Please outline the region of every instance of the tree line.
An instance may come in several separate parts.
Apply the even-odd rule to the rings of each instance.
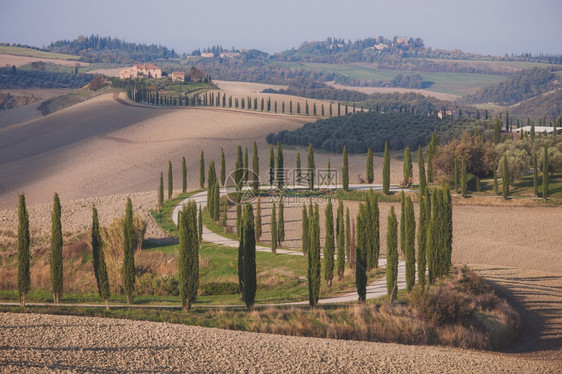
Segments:
[[[79,88],[89,83],[95,77],[90,74],[79,74],[60,72],[53,72],[38,70],[34,70],[14,69],[5,67],[0,69],[0,89],[30,88]]]

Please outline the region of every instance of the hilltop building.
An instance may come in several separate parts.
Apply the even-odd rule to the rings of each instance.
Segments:
[[[132,78],[142,78],[146,77],[151,78],[162,78],[162,70],[158,67],[154,65],[150,64],[134,64],[133,67],[121,70],[120,75],[121,79]]]
[[[184,72],[172,72],[171,77],[172,81],[177,81],[184,82],[186,77],[186,73]]]
[[[221,52],[220,55],[221,58],[230,58],[239,57],[240,55],[240,53],[236,52],[232,52],[224,51],[226,52]]]
[[[213,58],[215,57],[213,52],[203,52],[205,53],[201,53],[200,56],[204,58]]]

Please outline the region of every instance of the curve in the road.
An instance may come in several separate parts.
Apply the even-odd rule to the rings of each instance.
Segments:
[[[239,242],[222,236],[211,231],[205,225],[203,228],[202,239],[207,242],[233,248],[239,248]],[[194,201],[203,209],[207,204],[207,192],[203,191],[193,195],[179,203],[174,209],[172,213],[172,220],[177,226],[179,212],[185,204],[190,201]],[[381,278],[367,285],[367,299],[372,299],[381,297],[387,295],[386,282],[386,278]],[[359,300],[356,292],[350,292],[344,294],[328,298],[319,299],[318,304],[326,304],[350,302]],[[398,289],[405,289],[405,265],[404,261],[400,260],[398,266]],[[276,251],[277,254],[293,255],[303,256],[303,251],[288,250],[279,248]],[[349,188],[356,189],[382,189],[381,185],[353,185]],[[256,251],[265,252],[271,252],[271,248],[263,246],[256,245]],[[308,301],[286,303],[274,305],[291,305],[308,304]],[[379,259],[379,266],[386,266],[386,259]],[[228,191],[224,187],[221,191],[221,195],[225,195]]]

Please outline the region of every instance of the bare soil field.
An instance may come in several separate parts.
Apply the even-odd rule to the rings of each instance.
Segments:
[[[73,61],[58,59],[50,59],[34,57],[20,56],[10,55],[4,54],[0,54],[0,66],[13,65],[17,67],[28,64],[32,62],[38,61],[42,61],[46,63],[50,63],[68,66],[76,66],[77,63],[80,66],[86,66],[91,64],[84,62]]]
[[[429,97],[434,97],[441,100],[446,100],[453,101],[457,100],[459,96],[451,94],[444,93],[422,89],[415,89],[392,87],[359,87],[347,86],[333,83],[332,81],[327,84],[338,89],[343,89],[352,90],[368,94],[377,93],[387,94],[392,93],[414,93]]]
[[[237,92],[246,94],[255,93],[259,93],[265,89],[270,88],[277,90],[281,89],[285,89],[289,86],[285,85],[281,85],[267,84],[247,82],[227,81],[213,80],[213,83],[222,90],[229,91]]]

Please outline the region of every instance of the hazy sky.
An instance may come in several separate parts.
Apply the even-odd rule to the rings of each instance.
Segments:
[[[271,52],[297,47],[304,41],[322,40],[331,36],[354,40],[381,35],[390,38],[396,35],[422,38],[426,46],[445,49],[459,48],[466,52],[499,55],[524,52],[562,54],[562,0],[395,0],[389,1],[367,0],[204,0],[192,1],[146,0],[0,0],[0,41],[42,46],[61,39],[74,39],[79,35],[96,34],[121,38],[133,42],[164,44],[180,53],[219,44],[226,48],[255,48]]]

